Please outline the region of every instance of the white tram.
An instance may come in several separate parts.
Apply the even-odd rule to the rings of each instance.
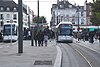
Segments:
[[[71,22],[60,22],[56,27],[57,31],[56,34],[56,38],[57,42],[71,42],[72,44],[73,40],[73,34],[72,36],[73,30],[73,26]]]

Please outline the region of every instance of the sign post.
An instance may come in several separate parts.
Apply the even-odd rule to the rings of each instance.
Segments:
[[[11,26],[11,42],[10,42],[12,46],[12,26],[13,20],[10,20]]]

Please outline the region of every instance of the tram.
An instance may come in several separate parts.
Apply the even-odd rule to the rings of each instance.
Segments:
[[[3,26],[3,39],[4,43],[6,41],[17,41],[18,39],[18,24],[16,23],[5,23]],[[23,37],[25,33],[24,32],[25,30],[24,29],[27,29],[29,27],[24,25],[23,24]]]
[[[56,41],[59,42],[71,42],[72,44],[73,40],[73,34],[72,36],[73,32],[73,26],[71,22],[60,22],[56,27],[57,31],[56,32]]]

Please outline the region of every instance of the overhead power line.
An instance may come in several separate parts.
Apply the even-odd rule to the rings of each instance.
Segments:
[[[45,1],[38,1],[41,2],[58,2],[56,1],[49,1],[43,0]],[[23,2],[38,2],[36,0],[34,1],[27,1],[29,0]],[[74,1],[68,1],[71,2],[76,2]]]
[[[56,1],[38,1],[41,2],[58,2]],[[23,1],[26,2],[38,2],[36,1]]]

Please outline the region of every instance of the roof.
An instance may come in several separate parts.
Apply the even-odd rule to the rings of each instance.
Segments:
[[[0,0],[0,7],[3,7],[5,12],[8,6],[10,9],[10,11],[13,11],[13,8],[16,7],[17,9],[18,5],[13,1],[2,1]]]
[[[78,8],[74,5],[73,5],[67,1],[63,2],[65,1],[60,1],[56,4],[51,5],[54,6],[51,8],[57,8],[58,6],[58,9],[62,9],[69,8]]]
[[[72,22],[60,22],[56,27],[56,28],[61,24],[71,24],[72,26]]]
[[[0,12],[10,12],[14,11],[13,12],[18,12],[18,5],[19,4],[17,4],[12,0],[5,0],[7,1],[0,0],[0,9],[2,6],[4,10],[0,10]],[[23,4],[23,11],[26,15],[27,13],[27,5]],[[9,11],[7,9],[8,6],[10,9]],[[14,10],[15,7],[17,10],[15,11]]]

